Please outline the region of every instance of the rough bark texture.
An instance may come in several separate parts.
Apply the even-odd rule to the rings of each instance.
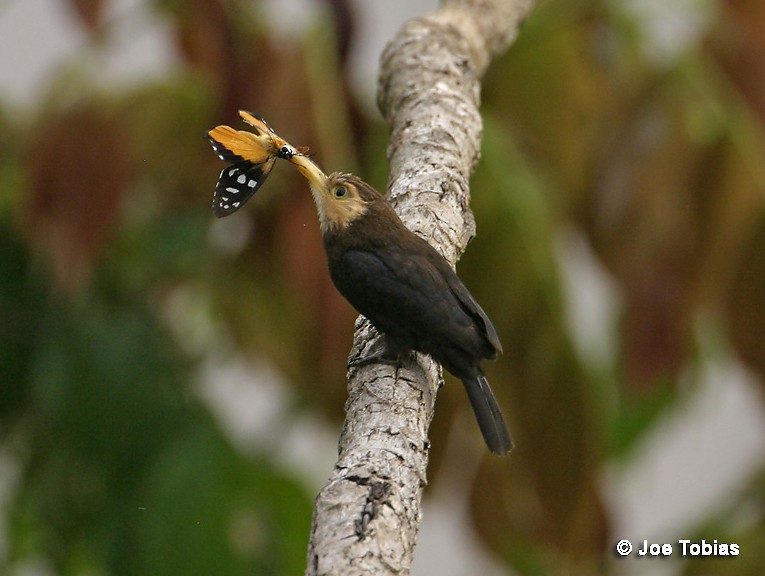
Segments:
[[[510,45],[534,0],[444,0],[440,9],[407,23],[382,54],[377,103],[391,127],[389,196],[405,224],[433,244],[453,265],[476,230],[469,204],[469,177],[478,161],[482,123],[479,113],[480,79],[492,58]],[[339,459],[329,480],[316,498],[306,575],[404,575],[409,573],[421,514],[421,498],[426,478],[429,445],[427,435],[441,378],[440,369],[427,357],[419,354],[400,366],[371,365],[349,371],[347,414],[339,444]],[[351,358],[364,355],[377,335],[367,321],[359,317]]]

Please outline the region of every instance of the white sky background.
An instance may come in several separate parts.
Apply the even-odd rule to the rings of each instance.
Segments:
[[[60,65],[79,55],[86,56],[80,23],[62,0],[0,0],[0,98],[15,105],[26,106],[35,103]],[[110,0],[107,20],[117,23],[111,49],[102,61],[92,62],[106,83],[119,84],[160,76],[175,65],[175,53],[162,22],[146,9],[146,0]],[[356,8],[359,18],[355,45],[352,49],[352,69],[356,83],[368,104],[372,107],[379,56],[385,44],[404,21],[436,7],[437,0],[355,0]],[[315,0],[262,0],[264,14],[273,21],[274,28],[282,34],[300,33],[301,27],[310,25],[320,11]]]
[[[608,467],[603,474],[604,493],[613,514],[616,536],[665,542],[688,536],[683,531],[712,507],[723,505],[762,463],[765,446],[765,421],[761,397],[752,377],[732,359],[722,359],[705,369],[701,385],[642,442],[634,459],[625,465]],[[0,0],[0,99],[21,112],[31,111],[59,67],[78,55],[101,60],[90,63],[101,74],[104,82],[122,84],[158,76],[175,66],[175,54],[162,22],[145,12],[143,0],[111,0],[110,15],[118,25],[110,54],[95,56],[85,50],[80,25],[60,0]],[[598,360],[610,355],[605,348],[613,341],[613,315],[618,305],[618,293],[582,241],[567,239],[560,246],[561,262],[568,292],[569,326],[583,356]],[[477,548],[463,521],[465,501],[448,494],[431,494],[427,502],[412,576],[458,576],[480,573],[488,576],[506,574]],[[240,422],[228,432],[240,442],[252,437],[257,422],[265,418],[257,406],[272,406],[267,418],[274,418],[273,405],[284,401],[278,389],[278,375],[262,380],[260,369],[239,366],[222,372],[226,378],[216,383],[209,372],[201,377],[210,384],[204,396],[225,423]],[[360,20],[352,68],[362,95],[372,104],[380,50],[405,20],[435,7],[437,0],[356,0]],[[337,432],[319,422],[300,423],[301,431],[313,428],[312,434],[292,434],[295,450],[306,464],[303,470],[311,484],[322,482],[321,470],[331,472]],[[267,0],[266,14],[273,15],[277,28],[286,32],[288,25],[300,22],[306,6],[315,6],[310,0]],[[628,574],[673,574],[671,565],[630,563],[623,566]],[[647,36],[656,12],[664,3],[630,1],[633,10],[653,5],[645,19]],[[300,450],[300,437],[310,437],[323,446]],[[699,0],[684,0],[674,5],[699,6]],[[660,41],[671,36],[663,29],[657,32]],[[0,473],[0,507],[3,493]],[[682,35],[693,38],[685,27]],[[3,550],[0,525],[0,555]],[[268,383],[258,387],[259,379]]]

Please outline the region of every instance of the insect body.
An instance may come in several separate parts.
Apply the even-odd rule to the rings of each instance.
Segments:
[[[236,130],[226,125],[217,126],[208,132],[206,136],[219,158],[231,165],[222,170],[214,193],[213,204],[213,213],[218,217],[228,216],[243,206],[257,191],[269,175],[277,158],[291,159],[298,151],[277,135],[261,117],[245,111],[239,111],[240,115],[245,122],[254,128],[254,132]]]

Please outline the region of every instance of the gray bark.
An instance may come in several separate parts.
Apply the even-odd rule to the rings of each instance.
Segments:
[[[406,225],[431,243],[454,265],[476,230],[469,206],[469,178],[478,160],[482,123],[478,109],[481,78],[492,58],[508,48],[534,0],[444,0],[440,9],[405,24],[382,54],[378,91],[378,106],[391,126],[389,194],[390,200]],[[306,575],[408,575],[421,516],[421,497],[425,486],[429,446],[427,432],[433,415],[436,393],[441,381],[440,368],[427,357],[420,354],[399,366],[371,365],[349,371],[346,417],[339,443],[339,457],[331,477],[316,498]],[[364,356],[377,336],[367,320],[359,317],[351,357]]]

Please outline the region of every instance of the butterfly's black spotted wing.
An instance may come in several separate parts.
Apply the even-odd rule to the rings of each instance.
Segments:
[[[255,193],[265,181],[275,162],[275,158],[271,157],[264,163],[257,164],[247,161],[239,162],[225,168],[221,171],[213,198],[213,214],[219,218],[232,214],[244,205]]]
[[[238,210],[251,198],[266,179],[275,162],[275,156],[271,151],[270,140],[264,140],[262,136],[243,131],[238,131],[226,126],[219,126],[207,132],[207,138],[211,142],[213,149],[220,159],[231,164],[222,170],[215,191],[213,201],[213,213],[218,217],[228,216]]]
[[[227,216],[238,210],[251,198],[264,182],[273,168],[276,158],[291,158],[296,152],[291,146],[278,137],[262,118],[246,111],[240,111],[240,115],[245,122],[255,128],[256,133],[236,130],[228,126],[223,125],[215,127],[207,133],[207,137],[219,159],[232,164],[221,171],[213,199],[213,212],[218,217]]]

